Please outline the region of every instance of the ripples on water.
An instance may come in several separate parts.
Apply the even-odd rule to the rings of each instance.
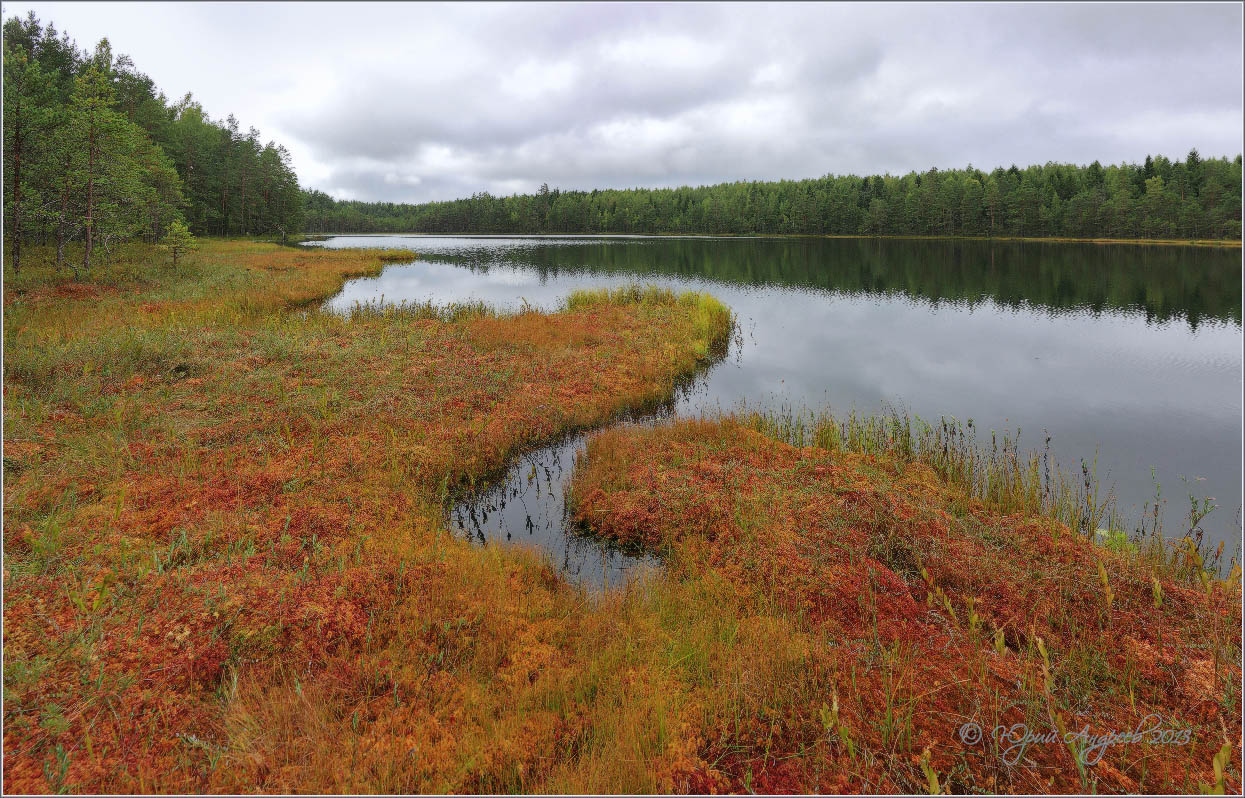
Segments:
[[[555,238],[341,236],[318,245],[411,248],[412,264],[387,267],[379,277],[351,281],[326,307],[346,311],[357,303],[479,300],[511,310],[525,303],[553,310],[571,290],[642,282],[711,292],[732,307],[742,327],[727,359],[679,394],[669,411],[684,416],[747,405],[873,412],[888,402],[928,419],[971,417],[980,430],[1022,431],[1021,443],[1039,447],[1048,429],[1057,459],[1076,470],[1098,452],[1099,477],[1115,488],[1125,518],[1135,517],[1153,493],[1152,466],[1170,503],[1166,531],[1174,532],[1187,501],[1183,475],[1221,506],[1205,523],[1209,535],[1233,548],[1239,541],[1242,343],[1240,250],[1131,246],[870,240],[559,237]],[[455,526],[472,539],[526,542],[544,549],[571,578],[587,585],[614,584],[629,570],[651,563],[577,534],[567,523],[562,493],[581,435],[524,455],[494,488],[451,512]]]

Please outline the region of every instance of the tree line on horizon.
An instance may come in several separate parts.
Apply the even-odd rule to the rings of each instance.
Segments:
[[[465,199],[417,204],[336,200],[321,191],[305,191],[307,232],[379,232],[480,233],[766,234],[1053,237],[1163,239],[1241,239],[1241,158],[1202,158],[1195,148],[1182,160],[1148,155],[1142,164],[1076,166],[1056,163],[983,171],[972,168],[862,177],[849,175],[800,180],[734,182],[698,187],[578,191],[562,191],[544,186],[536,193],[500,197],[481,192]]]
[[[212,120],[190,94],[172,103],[126,55],[115,56],[106,38],[89,52],[32,13],[4,21],[3,203],[7,262],[19,268],[25,243],[54,244],[57,266],[68,264],[67,245],[82,243],[81,266],[89,269],[94,251],[137,236],[157,242],[178,222],[197,235],[386,232],[453,233],[795,234],[887,236],[986,236],[1239,240],[1241,236],[1241,158],[1204,158],[1194,149],[1182,160],[1148,155],[1143,164],[1013,166],[986,172],[973,168],[863,177],[848,175],[802,180],[736,182],[697,187],[564,191],[543,185],[537,193],[500,197],[481,192],[464,199],[417,204],[337,200],[322,192],[301,190],[287,150],[251,128],[243,134],[237,119]]]
[[[57,266],[67,263],[67,244],[82,242],[82,268],[89,268],[97,248],[109,250],[114,242],[140,237],[156,242],[176,223],[185,223],[193,233],[204,235],[240,235],[298,232],[302,228],[303,197],[287,150],[274,142],[263,143],[254,127],[243,133],[232,114],[223,121],[212,120],[190,94],[173,103],[124,55],[115,55],[105,38],[92,51],[80,50],[68,34],[41,24],[32,11],[27,17],[6,19],[3,26],[4,112],[4,221],[9,262],[20,268],[23,243],[55,244]]]

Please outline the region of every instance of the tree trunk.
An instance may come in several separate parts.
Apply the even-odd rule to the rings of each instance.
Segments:
[[[87,181],[86,200],[85,231],[85,243],[83,265],[83,271],[89,271],[93,245],[94,177],[94,170],[96,154],[95,149],[96,131],[92,128],[89,134],[88,139]]]
[[[21,227],[21,160],[22,136],[16,130],[13,139],[13,186],[11,247],[12,251],[12,261],[15,275],[20,271],[22,236]]]
[[[58,269],[64,265],[64,253],[68,212],[69,188],[69,180],[67,172],[62,188],[60,210],[58,221],[56,242],[57,254],[57,259],[56,263]]]
[[[13,184],[12,211],[12,221],[10,232],[10,247],[12,251],[12,261],[15,273],[20,271],[22,236],[21,224],[22,220],[21,209],[22,196],[21,191],[21,159],[25,136],[23,128],[24,117],[22,113],[23,109],[21,101],[22,93],[20,87],[15,94],[19,101],[11,107],[5,109],[5,115],[12,120],[12,159],[13,165],[12,180]]]
[[[242,222],[242,234],[247,236],[249,225],[249,216],[246,202],[247,180],[247,170],[244,168],[241,175],[241,200]]]

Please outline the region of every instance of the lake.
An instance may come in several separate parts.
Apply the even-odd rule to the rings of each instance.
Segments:
[[[893,406],[925,418],[971,419],[988,446],[990,430],[1021,434],[1021,448],[1042,448],[1049,434],[1054,457],[1070,472],[1096,457],[1099,479],[1114,490],[1126,521],[1133,522],[1155,493],[1152,468],[1167,502],[1165,530],[1179,535],[1191,491],[1220,505],[1203,523],[1209,537],[1235,552],[1240,542],[1242,369],[1241,249],[1024,242],[668,237],[335,236],[312,246],[411,248],[412,263],[388,266],[378,277],[352,280],[325,305],[330,311],[347,311],[357,303],[482,300],[504,310],[530,305],[553,310],[572,289],[640,283],[711,292],[731,307],[741,326],[726,358],[687,385],[656,417],[755,407],[877,412]],[[550,552],[570,578],[589,585],[610,584],[653,562],[576,534],[567,527],[561,491],[584,437],[574,435],[522,456],[507,476],[482,495],[453,509],[451,520],[466,537],[534,544]]]

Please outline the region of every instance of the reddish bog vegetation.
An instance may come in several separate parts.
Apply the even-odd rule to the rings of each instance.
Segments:
[[[346,276],[379,272],[385,252],[302,251],[246,242],[207,241],[197,258],[173,270],[142,247],[128,250],[81,285],[33,264],[5,283],[4,784],[5,792],[491,791],[586,785],[577,772],[588,734],[610,735],[593,717],[615,718],[628,683],[596,664],[613,628],[607,616],[532,555],[469,546],[441,528],[444,496],[498,467],[525,444],[667,394],[730,330],[729,313],[709,298],[634,291],[577,296],[567,312],[496,317],[484,308],[418,308],[335,317],[303,308],[334,292]]]
[[[925,792],[1188,792],[1240,789],[1241,690],[1239,570],[1224,581],[1206,574],[1194,553],[1172,546],[1167,553],[1097,546],[1045,518],[1005,515],[965,495],[919,463],[787,445],[731,419],[612,430],[594,436],[573,480],[574,512],[598,535],[664,552],[668,569],[656,612],[674,639],[670,663],[682,685],[684,751],[668,761],[668,788],[701,792]],[[1110,732],[1139,732],[1135,738],[1110,738]]]

